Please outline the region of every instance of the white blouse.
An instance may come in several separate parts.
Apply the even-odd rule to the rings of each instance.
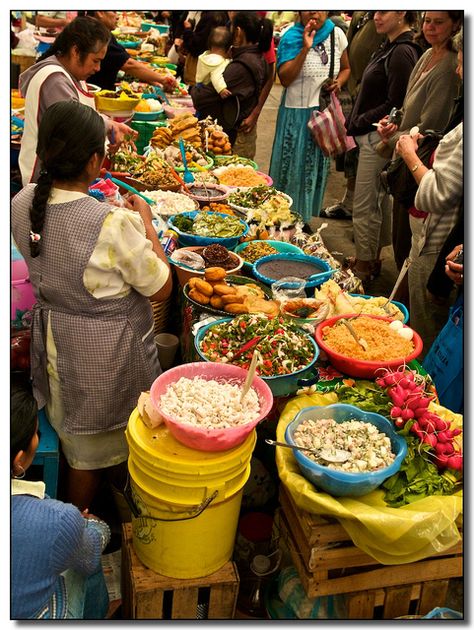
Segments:
[[[306,108],[318,106],[319,102],[319,94],[322,83],[328,78],[330,69],[331,39],[330,34],[323,43],[328,56],[328,63],[324,64],[322,62],[320,53],[313,48],[309,49],[306,59],[300,72],[296,79],[286,89],[284,93],[285,103],[285,107],[290,108]],[[335,42],[334,79],[338,75],[340,68],[340,59],[343,52],[348,47],[348,42],[343,30],[336,26],[334,30],[335,36]]]

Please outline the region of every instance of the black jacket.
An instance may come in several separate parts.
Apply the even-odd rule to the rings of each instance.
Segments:
[[[238,126],[252,111],[257,104],[262,89],[267,79],[269,70],[268,65],[257,45],[251,45],[234,49],[232,62],[226,68],[223,75],[228,88],[232,93],[233,97],[237,97],[239,102],[239,113],[232,125],[225,115],[224,108],[231,107],[234,98],[222,99],[211,84],[207,85],[198,85],[191,87],[190,91],[194,106],[199,114],[200,119],[209,116],[218,120],[230,137],[232,143],[235,138]]]
[[[375,129],[372,125],[388,114],[393,107],[401,108],[405,97],[408,81],[413,68],[421,55],[421,47],[413,41],[413,32],[404,32],[392,42],[386,40],[374,54],[365,68],[356,100],[346,123],[347,132],[351,135],[362,135],[370,132]]]

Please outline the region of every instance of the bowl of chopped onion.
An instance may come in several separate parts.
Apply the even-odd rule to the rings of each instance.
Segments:
[[[240,445],[257,425],[268,415],[273,405],[273,395],[268,385],[259,376],[254,376],[250,389],[241,401],[241,393],[248,371],[238,366],[219,363],[194,362],[177,366],[162,373],[153,383],[150,390],[150,396],[153,404],[162,417],[169,430],[176,439],[187,446],[202,451],[224,451]]]
[[[411,328],[392,318],[366,314],[360,315],[350,314],[336,316],[328,319],[319,324],[315,333],[315,338],[318,345],[326,354],[334,367],[344,374],[356,377],[372,379],[376,377],[377,371],[383,368],[395,369],[417,358],[423,349],[423,343],[419,334]],[[361,343],[356,341],[348,328],[341,320],[347,320]]]
[[[355,406],[337,403],[332,405],[307,407],[300,411],[285,429],[285,441],[291,445],[315,449],[316,452],[294,450],[293,453],[302,475],[316,487],[334,496],[362,496],[376,489],[389,477],[398,472],[407,453],[407,444],[404,438],[395,432],[391,423],[388,419],[379,414],[365,411]],[[339,450],[350,454],[345,462],[332,463],[320,458],[318,452],[320,448],[326,457]]]

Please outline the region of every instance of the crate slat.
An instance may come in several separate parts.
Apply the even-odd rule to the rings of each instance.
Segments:
[[[405,585],[400,587],[396,586],[387,588],[383,606],[383,619],[393,619],[408,614],[410,605],[411,599],[416,599],[416,597],[412,597],[413,585]]]
[[[172,619],[197,619],[198,592],[198,588],[193,587],[191,588],[182,588],[174,590],[172,605]]]
[[[372,619],[375,602],[375,590],[371,590],[367,591],[362,591],[352,594],[347,604],[348,610],[348,615],[349,619]]]
[[[428,581],[423,584],[418,607],[417,614],[421,615],[425,615],[437,606],[440,606],[439,602],[445,602],[450,580],[437,580],[435,581]]]

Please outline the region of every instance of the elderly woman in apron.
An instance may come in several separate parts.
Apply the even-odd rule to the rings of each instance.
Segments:
[[[31,366],[33,390],[40,408],[47,404],[48,416],[60,439],[63,453],[69,465],[67,499],[81,509],[89,508],[104,470],[116,474],[125,474],[128,451],[123,430],[141,392],[148,389],[161,370],[153,337],[154,322],[150,301],[163,301],[170,295],[172,283],[169,266],[153,225],[150,206],[137,196],[131,197],[128,209],[98,202],[88,195],[88,186],[99,174],[104,155],[105,128],[103,119],[92,109],[76,101],[56,102],[45,112],[39,127],[37,151],[41,169],[37,184],[28,184],[12,199],[12,228],[14,239],[27,263],[37,302],[33,313]],[[115,486],[122,486],[123,478]]]
[[[52,104],[61,100],[75,100],[95,109],[94,96],[88,90],[86,79],[100,69],[100,63],[106,53],[110,35],[109,30],[95,19],[88,17],[78,17],[65,27],[48,50],[42,55],[36,63],[20,75],[19,84],[20,91],[25,99],[25,122],[19,157],[19,163],[23,185],[37,180],[39,170],[37,162],[36,147],[39,123],[44,112]],[[136,135],[135,131],[123,123],[118,123],[103,115],[111,145],[109,149],[114,150],[121,142],[126,134]]]

